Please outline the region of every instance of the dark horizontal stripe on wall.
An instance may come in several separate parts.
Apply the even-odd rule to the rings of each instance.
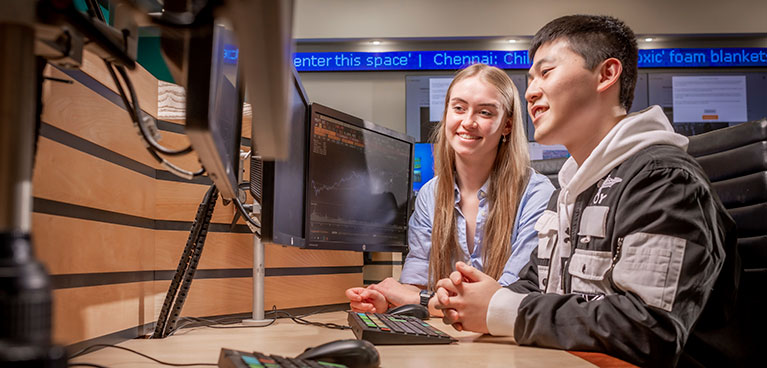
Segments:
[[[171,181],[175,182],[196,184],[205,185],[209,185],[213,184],[208,176],[198,176],[194,177],[190,180],[178,176],[168,171],[164,170],[156,170],[155,177],[156,179],[166,181]],[[189,167],[184,169],[188,171],[195,171],[199,170],[199,167]]]
[[[181,134],[185,134],[185,126],[181,124],[177,123],[170,122],[163,120],[159,120],[158,118],[157,122],[157,126],[159,130],[176,133]]]
[[[189,231],[193,222],[183,221],[159,220],[155,220],[155,224],[154,229],[157,230],[180,231]],[[232,228],[230,224],[211,223],[208,228],[208,232],[225,233],[252,233],[246,225],[237,224]]]
[[[151,229],[155,229],[155,220],[143,217],[130,215],[99,209],[62,202],[37,197],[33,197],[33,211],[39,213],[80,219],[121,225]],[[191,227],[191,222],[189,222],[189,227]]]
[[[191,180],[179,177],[165,170],[156,170],[151,167],[72,134],[43,122],[41,129],[42,136],[80,151],[150,177],[161,180],[210,185],[212,181],[206,177],[196,177]],[[125,107],[119,95],[82,71],[56,68],[124,110]],[[185,134],[185,126],[180,124],[157,119],[158,130],[181,134]],[[249,138],[241,137],[241,146],[251,147],[251,142]],[[196,171],[200,168],[184,168],[189,171]],[[140,139],[135,135],[128,139]]]
[[[365,260],[364,265],[401,265],[404,263],[401,261],[366,261]]]
[[[40,135],[44,137],[71,148],[130,170],[144,175],[151,178],[167,181],[208,185],[212,185],[212,181],[206,176],[201,176],[195,177],[191,180],[179,177],[166,170],[159,170],[120,154],[47,123],[43,122],[41,125]],[[191,171],[197,171],[199,167],[186,168]]]
[[[91,273],[71,274],[50,275],[53,290],[54,289],[61,289],[107,285],[140,282],[153,281],[155,271],[127,271],[125,272]]]
[[[60,68],[54,65],[55,68],[62,72],[81,84],[108,100],[122,109],[127,111],[119,94],[113,91],[86,73],[79,69],[68,69]],[[102,63],[103,68],[106,70],[106,65]],[[128,93],[127,89],[125,92]]]
[[[33,197],[33,211],[39,213],[99,222],[157,230],[189,231],[192,225],[192,221],[176,221],[156,220],[143,217],[125,214],[83,206],[36,197]],[[235,225],[234,229],[230,229],[231,224],[224,224],[214,223],[209,225],[208,231],[220,233],[251,233],[250,229],[245,225]]]
[[[66,274],[51,275],[52,289],[61,289],[130,283],[152,281],[169,281],[175,276],[175,270],[150,270],[146,271],[137,271],[94,273]],[[356,266],[342,266],[334,267],[302,267],[280,268],[265,268],[266,277],[287,276],[297,276],[316,275],[362,273],[362,267]],[[196,270],[194,279],[211,279],[244,278],[252,277],[252,268],[238,268],[234,269],[202,269]]]
[[[195,271],[194,279],[242,278],[248,277],[246,278],[252,277],[252,268],[241,268],[237,269],[199,269]],[[159,270],[154,272],[155,280],[172,280],[176,270]],[[202,256],[204,258],[204,250]]]
[[[181,124],[157,119],[157,126],[159,130],[171,132],[181,134],[186,134],[185,129],[185,125]],[[242,146],[251,147],[251,140],[246,137],[241,137],[240,145]]]
[[[125,106],[119,94],[113,91],[86,73],[78,69],[76,70],[64,69],[56,67],[58,69],[86,87],[108,100],[122,109],[126,110]],[[182,134],[185,134],[185,130],[184,125],[161,120],[157,119],[157,123],[158,129],[165,131]],[[251,147],[251,139],[242,137],[241,145]]]
[[[151,167],[103,147],[87,140],[65,131],[47,123],[43,122],[41,125],[40,135],[51,140],[92,156],[109,162],[152,178],[155,178],[155,169]]]
[[[265,276],[288,276],[311,275],[338,274],[343,274],[362,273],[363,271],[361,266],[330,266],[326,267],[301,267],[279,268],[265,268]]]

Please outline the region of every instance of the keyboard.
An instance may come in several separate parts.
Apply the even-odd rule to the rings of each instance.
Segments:
[[[371,313],[349,312],[348,321],[356,337],[362,340],[366,340],[376,345],[437,344],[449,344],[457,340],[427,323],[415,317],[386,314]]]
[[[347,368],[347,366],[342,364],[310,360],[305,359],[289,358],[276,355],[267,355],[262,353],[256,352],[251,353],[247,352],[222,348],[220,354],[218,362],[218,367],[227,368]]]

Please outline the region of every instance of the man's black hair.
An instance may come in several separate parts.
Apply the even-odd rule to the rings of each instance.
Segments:
[[[534,58],[536,52],[543,44],[560,39],[567,40],[570,48],[584,58],[586,67],[592,71],[600,63],[609,58],[617,58],[622,64],[623,70],[620,79],[620,86],[619,101],[628,113],[632,105],[637,76],[638,49],[635,34],[625,23],[616,18],[608,16],[582,15],[571,15],[558,18],[548,23],[535,34],[529,52],[530,60]]]

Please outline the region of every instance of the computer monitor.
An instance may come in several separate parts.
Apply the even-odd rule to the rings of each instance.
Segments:
[[[308,172],[306,183],[306,218],[307,248],[337,249],[361,251],[401,251],[407,248],[407,226],[412,187],[413,138],[339,111],[314,103],[311,107],[311,123],[309,135]]]
[[[251,158],[251,192],[262,205],[261,214],[261,240],[278,244],[303,247],[305,243],[305,184],[307,168],[307,132],[309,120],[310,103],[298,73],[293,69],[290,129],[293,135],[287,146],[289,155],[283,160],[263,160],[255,158]]]
[[[434,174],[434,168],[433,145],[432,143],[415,143],[413,163],[413,190],[417,193],[424,184],[433,178]]]
[[[190,45],[187,49],[186,78],[186,133],[203,166],[223,197],[228,200],[237,197],[240,165],[239,161],[243,98],[239,81],[238,52],[233,31],[222,23],[218,23],[190,33]]]

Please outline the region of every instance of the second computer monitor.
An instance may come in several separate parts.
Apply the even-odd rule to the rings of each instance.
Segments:
[[[297,72],[293,70],[290,129],[292,138],[288,143],[286,151],[288,155],[285,159],[274,161],[255,159],[251,162],[251,191],[255,198],[262,204],[261,219],[261,233],[263,241],[284,245],[305,247],[305,184],[307,168],[307,134],[309,122],[309,99]],[[256,155],[261,154],[253,141]],[[254,115],[258,114],[258,109],[254,109]]]
[[[307,248],[338,249],[362,251],[401,251],[407,247],[407,226],[412,184],[412,174],[413,138],[316,103],[311,106],[311,123],[309,135],[309,167],[306,185],[307,211],[306,216]]]

